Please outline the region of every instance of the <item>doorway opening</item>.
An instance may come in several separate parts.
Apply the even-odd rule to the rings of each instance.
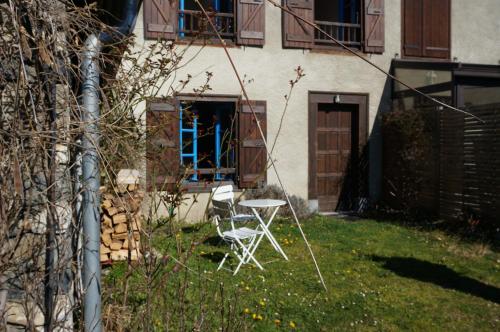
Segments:
[[[309,198],[317,200],[318,212],[350,211],[357,210],[365,190],[365,177],[363,173],[366,167],[362,166],[365,161],[364,152],[367,136],[367,95],[330,94],[310,94],[309,127]]]

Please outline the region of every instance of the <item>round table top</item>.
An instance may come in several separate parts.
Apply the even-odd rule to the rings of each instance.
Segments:
[[[241,206],[253,208],[265,208],[281,206],[286,205],[286,201],[274,199],[255,199],[253,200],[248,200],[240,201],[238,204]]]

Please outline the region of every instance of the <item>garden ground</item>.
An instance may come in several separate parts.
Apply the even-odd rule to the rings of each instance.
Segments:
[[[151,253],[128,274],[126,264],[120,263],[106,269],[105,286],[106,301],[105,314],[126,298],[129,318],[122,321],[132,329],[222,331],[241,330],[269,331],[280,330],[316,331],[372,330],[377,331],[449,331],[500,331],[500,255],[485,244],[464,242],[438,231],[424,231],[390,223],[371,220],[351,220],[317,216],[302,222],[324,277],[328,290],[323,289],[315,272],[314,266],[298,229],[291,221],[285,219],[277,220],[271,228],[291,261],[280,258],[267,241],[255,253],[260,262],[266,262],[263,271],[246,264],[236,276],[225,270],[215,271],[226,247],[218,241],[214,226],[208,225],[156,231],[153,241],[156,260]],[[186,262],[189,269],[176,267],[175,258],[193,252]],[[127,287],[123,283],[129,275]]]

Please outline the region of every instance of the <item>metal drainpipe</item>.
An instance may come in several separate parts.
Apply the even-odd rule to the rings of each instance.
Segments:
[[[100,117],[99,102],[100,73],[99,58],[103,43],[108,43],[112,41],[118,41],[129,34],[135,23],[138,7],[138,0],[129,0],[125,2],[123,18],[121,23],[113,34],[103,33],[98,35],[92,34],[86,39],[82,63],[82,118],[84,125],[84,133],[82,139],[82,187],[83,185],[81,211],[83,227],[83,270],[84,302],[84,325],[85,331],[102,332],[101,307],[101,286],[100,281],[101,277],[100,254],[100,214],[99,210],[100,202],[99,188],[100,184],[99,157],[97,149],[99,145],[99,121]]]
[[[84,251],[83,283],[84,289],[84,319],[85,331],[94,331],[98,332],[102,330],[101,313],[101,297],[100,280],[101,276],[100,255],[100,214],[99,207],[100,199],[99,190],[100,184],[99,157],[97,151],[99,144],[99,134],[98,123],[100,115],[99,108],[99,80],[100,72],[98,59],[101,49],[101,43],[98,37],[93,34],[86,39],[83,62],[83,81],[82,90],[84,134],[82,140],[82,150],[83,194],[82,211]]]

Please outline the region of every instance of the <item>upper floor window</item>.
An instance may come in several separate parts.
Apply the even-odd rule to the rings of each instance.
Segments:
[[[287,8],[303,19],[314,23],[326,33],[322,33],[298,18],[285,12],[283,14],[283,46],[290,48],[315,48],[329,46],[339,46],[336,42],[330,39],[327,34],[348,46],[354,48],[362,49],[366,52],[375,53],[382,53],[384,49],[384,0],[285,0]]]
[[[260,46],[264,45],[265,35],[265,0],[199,0],[210,18],[207,18],[198,5],[195,0],[144,0],[144,23],[145,39],[167,39],[174,40],[193,39],[219,41],[214,26],[221,38],[243,45]]]
[[[324,31],[338,40],[349,46],[361,48],[361,33],[360,0],[316,0],[314,8],[314,22]],[[331,40],[324,34],[315,30],[314,44],[336,44]]]
[[[194,0],[179,0],[178,21],[178,36],[181,38],[197,37],[202,38],[214,38],[216,35],[206,18]],[[200,2],[207,11],[221,37],[227,39],[233,39],[235,30],[234,23],[234,7],[233,0],[202,0]]]
[[[402,11],[402,30],[403,38],[402,53],[404,57],[418,57],[442,59],[450,59],[450,0],[404,0]]]

